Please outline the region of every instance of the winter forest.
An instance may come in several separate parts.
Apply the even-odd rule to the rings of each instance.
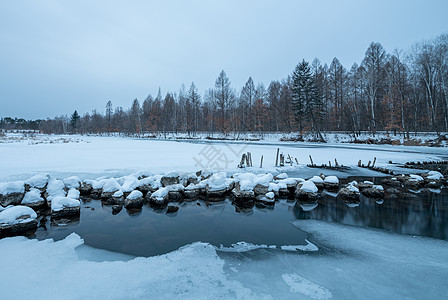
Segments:
[[[362,61],[347,68],[335,57],[330,64],[320,62],[317,58],[310,62],[299,60],[298,66],[292,66],[292,74],[281,80],[273,80],[267,87],[250,77],[241,89],[235,89],[224,70],[216,77],[215,86],[200,94],[193,81],[188,87],[182,86],[179,91],[162,94],[160,90],[156,96],[149,95],[143,101],[133,100],[130,108],[114,107],[112,102],[108,100],[103,113],[96,110],[80,115],[77,111],[51,119],[27,121],[22,119],[5,118],[1,120],[0,128],[29,129],[38,129],[45,133],[88,133],[161,134],[171,132],[183,132],[193,136],[199,132],[237,133],[242,132],[315,132],[318,138],[320,131],[342,131],[356,133],[366,131],[374,134],[379,131],[407,133],[421,131],[448,132],[448,34],[443,34],[432,40],[420,42],[406,51],[387,52],[380,43],[372,42],[368,47]]]

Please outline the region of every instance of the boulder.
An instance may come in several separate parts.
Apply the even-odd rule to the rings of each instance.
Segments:
[[[25,195],[21,202],[21,205],[24,205],[33,208],[38,208],[42,206],[46,203],[44,198],[41,195],[41,190],[36,188],[31,188]]]
[[[109,178],[103,186],[101,194],[101,198],[104,200],[105,200],[112,197],[116,192],[121,191],[121,186],[115,178]],[[121,196],[123,196],[123,193],[121,193]]]
[[[126,209],[133,208],[141,208],[143,205],[143,196],[142,192],[138,191],[139,190],[134,190],[127,196],[124,202],[124,206]]]
[[[167,186],[175,184],[179,184],[179,176],[174,174],[168,174],[164,176],[162,176],[161,180],[160,180],[163,187],[167,187]]]
[[[369,188],[362,190],[362,194],[367,197],[370,198],[384,198],[385,193],[384,192],[384,188],[380,185],[375,185],[370,188]]]
[[[326,176],[324,180],[324,188],[330,191],[337,191],[339,188],[339,179],[335,176]]]
[[[0,183],[0,204],[4,207],[8,206],[9,205],[16,205],[20,204],[24,196],[25,192],[25,186],[23,181],[15,181],[17,182],[12,182]]]
[[[52,216],[58,218],[58,217],[75,216],[80,214],[80,201],[72,198],[58,196],[58,197],[53,198],[51,202],[51,212]]]
[[[256,201],[260,202],[266,205],[274,205],[275,203],[275,196],[274,192],[269,192],[264,195],[259,195],[256,197]]]
[[[18,205],[5,209],[0,212],[0,235],[12,235],[37,228],[37,220],[36,222],[37,214],[33,209],[29,207]]]
[[[115,215],[117,214],[122,210],[123,206],[121,205],[113,205],[112,208],[112,214]]]
[[[324,187],[324,180],[319,176],[313,176],[313,177],[308,180],[311,181],[312,181],[318,189],[323,189]]]
[[[257,195],[264,195],[269,192],[269,182],[267,185],[263,183],[260,183],[256,184],[253,190],[256,196]]]
[[[163,206],[168,202],[169,194],[169,190],[167,187],[164,187],[160,188],[156,191],[150,195],[149,200],[150,203],[157,206]]]
[[[179,207],[178,206],[170,205],[167,208],[167,209],[166,213],[168,214],[177,212],[179,209]]]
[[[314,183],[313,181],[307,180],[309,181],[302,182],[298,184],[294,194],[295,198],[305,202],[314,201],[318,198],[318,189]]]
[[[255,198],[255,194],[253,190],[245,190],[241,189],[241,187],[240,182],[236,182],[235,185],[234,189],[232,191],[232,195],[239,201],[245,201],[252,200]]]
[[[88,183],[84,182],[81,182],[80,189],[79,188],[80,194],[80,195],[85,196],[89,196],[92,191],[92,185]]]
[[[353,186],[348,186],[350,187],[345,187],[340,190],[337,197],[343,200],[347,200],[354,201],[359,200],[360,193],[358,189],[357,188],[353,188]]]
[[[122,191],[120,190],[121,191],[117,191],[109,197],[107,198],[102,198],[102,203],[108,205],[122,205],[124,202],[124,195]]]

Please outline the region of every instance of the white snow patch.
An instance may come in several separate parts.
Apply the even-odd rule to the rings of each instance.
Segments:
[[[305,241],[308,243],[305,245],[289,245],[281,246],[281,249],[287,251],[298,251],[296,250],[311,252],[318,251],[319,249],[317,246],[305,239]]]
[[[325,181],[319,176],[313,176],[313,177],[309,179],[311,181],[315,183],[322,183]]]
[[[102,188],[102,191],[108,193],[116,192],[117,191],[121,191],[122,189],[121,185],[118,182],[115,178],[109,178],[104,184]]]
[[[338,177],[334,176],[328,176],[326,177],[325,177],[324,181],[325,183],[338,184],[339,182],[339,181]]]
[[[73,176],[63,179],[64,185],[69,189],[74,188],[76,189],[80,187],[80,184],[81,180],[76,176]]]
[[[65,197],[66,195],[66,193],[64,189],[65,187],[64,182],[60,180],[56,179],[50,179],[50,180],[46,189],[46,191],[48,194],[47,200],[50,201],[51,201],[56,197]]]
[[[70,188],[70,189],[67,194],[67,197],[70,198],[75,199],[79,199],[80,195],[80,193],[77,189],[73,188]]]
[[[423,177],[422,177],[419,175],[413,174],[408,175],[410,176],[410,180],[412,181],[416,181],[419,182],[424,180]]]
[[[427,178],[431,180],[439,180],[443,178],[444,177],[440,172],[436,171],[430,171],[429,173],[428,171],[428,176]]]

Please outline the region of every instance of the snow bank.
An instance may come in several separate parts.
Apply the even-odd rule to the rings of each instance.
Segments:
[[[125,261],[102,261],[103,252],[83,245],[83,240],[74,233],[63,240],[55,242],[51,240],[40,241],[17,237],[0,240],[0,256],[9,258],[2,261],[2,272],[0,272],[0,287],[2,291],[2,298],[7,299],[168,299],[259,299],[266,296],[256,294],[239,282],[228,278],[225,272],[225,261],[218,256],[214,247],[204,243],[195,243],[181,248],[174,252],[154,257],[141,257]],[[82,246],[84,251],[98,261],[79,259],[77,246]],[[23,257],[30,258],[24,262]],[[55,285],[59,289],[55,293]]]
[[[80,207],[80,201],[78,200],[66,197],[54,197],[51,203],[51,209],[53,212],[57,212],[62,210],[66,208],[69,208]]]
[[[35,211],[31,208],[25,206],[17,205],[19,206],[14,206],[4,210],[0,212],[0,226],[20,224],[21,223],[27,223],[32,221],[36,219],[37,215]],[[2,264],[6,261],[3,259]],[[9,257],[7,256],[1,256],[4,257]]]
[[[24,183],[23,181],[16,181],[14,182],[8,182],[0,183],[0,194],[2,195],[6,195],[16,193],[24,193],[25,190]]]
[[[46,184],[47,184],[49,179],[49,176],[50,175],[41,173],[33,176],[24,182],[31,187],[38,188],[44,188]]]

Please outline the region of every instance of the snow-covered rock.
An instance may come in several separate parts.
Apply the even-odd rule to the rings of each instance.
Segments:
[[[439,180],[444,178],[444,177],[440,172],[436,171],[432,171],[428,172],[428,174],[427,179],[432,180]]]
[[[22,181],[16,181],[14,182],[10,182],[0,183],[0,205],[1,205],[5,207],[11,204],[15,205],[20,204],[24,196],[25,188],[24,182]]]
[[[164,176],[161,177],[161,183],[163,187],[170,186],[168,185],[178,184],[179,182],[179,172],[174,171],[166,173]]]
[[[162,206],[166,204],[168,200],[168,196],[169,190],[167,187],[162,187],[158,189],[158,190],[151,194],[150,198],[149,199],[151,204]]]
[[[203,180],[195,184],[192,183],[185,187],[184,192],[186,198],[192,199],[196,198],[200,195],[205,192],[205,189],[207,185],[207,180]]]
[[[314,182],[307,180],[309,181],[305,181],[298,184],[294,194],[297,199],[304,201],[315,201],[318,197],[318,189],[314,183]]]
[[[50,179],[47,186],[46,191],[46,199],[48,204],[50,205],[53,199],[57,197],[64,197],[66,196],[65,185],[63,181],[56,179]]]
[[[143,204],[143,193],[137,190],[134,190],[127,196],[124,202],[124,204],[125,208],[129,209],[130,208],[141,208]]]
[[[373,185],[372,187],[364,189],[361,192],[363,195],[369,198],[384,198],[385,195],[383,186],[379,185]]]
[[[226,177],[226,173],[224,172],[220,172],[214,174],[208,178],[207,182],[206,191],[207,197],[211,198],[222,197],[233,188],[234,184],[234,180]]]
[[[359,189],[354,185],[350,185],[350,184],[340,189],[340,190],[338,194],[338,198],[340,198],[344,200],[357,201],[359,201],[359,198],[360,194]]]
[[[115,178],[109,178],[104,184],[102,188],[101,198],[104,199],[111,198],[114,193],[118,191],[122,191],[122,187]]]
[[[137,177],[133,175],[129,175],[124,177],[124,181],[122,184],[122,191],[126,194],[131,192],[135,190],[139,185],[139,181]],[[105,187],[103,185],[103,193]]]
[[[236,199],[238,201],[247,201],[252,200],[255,198],[255,194],[253,190],[253,182],[249,180],[240,180],[242,181],[237,181],[233,190],[232,189],[232,194]]]
[[[31,208],[26,206],[19,205],[11,207],[0,212],[0,233],[17,233],[35,228],[37,227],[37,220],[36,222],[37,215],[35,211]]]
[[[70,188],[68,192],[67,193],[67,197],[70,198],[75,199],[79,199],[80,195],[80,192],[76,189],[74,188]]]
[[[41,190],[42,191],[44,190],[50,178],[48,174],[45,174],[41,173],[36,175],[35,175],[25,181],[25,185],[29,187],[30,188],[36,188]]]
[[[270,205],[274,205],[275,203],[275,196],[274,192],[269,192],[264,195],[260,195],[256,197],[256,200],[263,203],[263,204]]]
[[[45,204],[45,200],[41,195],[41,190],[36,188],[31,188],[25,195],[21,202],[21,205],[23,205],[34,208],[39,207]]]
[[[314,176],[308,180],[311,181],[315,184],[318,189],[320,189],[324,188],[324,183],[323,179],[319,176]]]
[[[79,189],[80,187],[81,181],[79,177],[75,176],[73,176],[63,179],[64,184],[67,189],[72,189],[70,188]]]
[[[153,192],[162,187],[161,180],[162,176],[158,175],[154,175],[156,176],[152,176],[144,178],[139,180],[137,184],[137,189],[145,193],[149,192]]]
[[[338,190],[339,188],[339,179],[335,176],[326,176],[324,180],[324,186],[327,190],[334,191]]]
[[[288,177],[287,173],[281,173],[274,176],[275,180],[280,180],[288,178]]]
[[[80,213],[80,201],[78,200],[66,197],[58,197],[60,196],[53,198],[51,202],[51,211],[53,216],[58,217],[73,215],[76,215]]]

